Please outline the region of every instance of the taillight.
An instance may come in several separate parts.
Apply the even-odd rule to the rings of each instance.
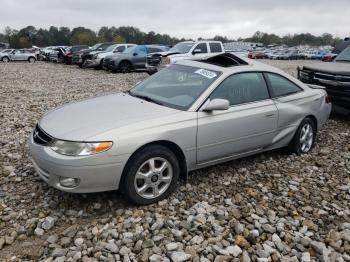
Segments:
[[[327,104],[331,103],[331,100],[329,96],[328,95],[325,97],[325,101]]]

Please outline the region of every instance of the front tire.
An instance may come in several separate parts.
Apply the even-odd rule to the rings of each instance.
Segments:
[[[180,169],[177,158],[173,152],[164,146],[158,145],[154,145],[152,146],[146,147],[137,152],[129,161],[125,169],[121,183],[121,189],[127,201],[137,205],[146,205],[155,203],[165,198],[175,190],[179,179]]]
[[[309,117],[307,117],[302,121],[297,130],[293,138],[288,147],[289,152],[297,154],[297,155],[306,154],[310,152],[314,146],[317,130],[316,125],[314,120]]]
[[[33,57],[30,57],[28,60],[29,63],[33,63],[37,60]]]
[[[10,61],[8,57],[3,57],[2,60],[2,62],[7,63]]]
[[[119,65],[119,68],[120,72],[125,73],[130,73],[130,72],[132,68],[132,66],[130,62],[126,61],[121,61]]]

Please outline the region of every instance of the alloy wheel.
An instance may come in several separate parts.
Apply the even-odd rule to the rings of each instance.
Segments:
[[[159,157],[155,157],[147,160],[140,166],[135,176],[134,183],[135,189],[138,195],[142,197],[142,198],[151,199],[155,198],[163,194],[169,187],[172,181],[173,175],[173,170],[172,166],[169,161],[164,158]]]
[[[302,128],[300,134],[300,148],[303,153],[305,153],[309,152],[312,147],[313,143],[314,136],[314,132],[313,128],[310,123],[306,123]]]

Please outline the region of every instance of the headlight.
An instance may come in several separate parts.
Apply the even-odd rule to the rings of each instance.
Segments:
[[[171,59],[168,57],[163,57],[162,59],[162,63],[165,64],[171,64]]]
[[[58,153],[63,155],[76,156],[84,156],[91,155],[107,151],[108,150],[112,147],[113,143],[111,142],[91,142],[93,143],[85,142],[76,142],[57,140],[51,145],[51,149]]]
[[[92,59],[97,59],[98,57],[98,55],[96,54],[92,56]]]

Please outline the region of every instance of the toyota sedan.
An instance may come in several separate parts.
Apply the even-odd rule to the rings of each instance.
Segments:
[[[149,204],[161,200],[174,191],[180,178],[186,178],[189,171],[278,148],[286,147],[291,153],[302,154],[310,152],[314,145],[317,132],[329,117],[331,105],[326,92],[322,87],[304,84],[280,70],[252,60],[240,58],[227,53],[195,61],[185,60],[171,65],[138,84],[128,92],[96,97],[65,105],[48,112],[39,120],[30,138],[30,152],[34,166],[40,177],[50,185],[60,190],[75,193],[85,193],[120,189],[127,200],[135,204]]]

